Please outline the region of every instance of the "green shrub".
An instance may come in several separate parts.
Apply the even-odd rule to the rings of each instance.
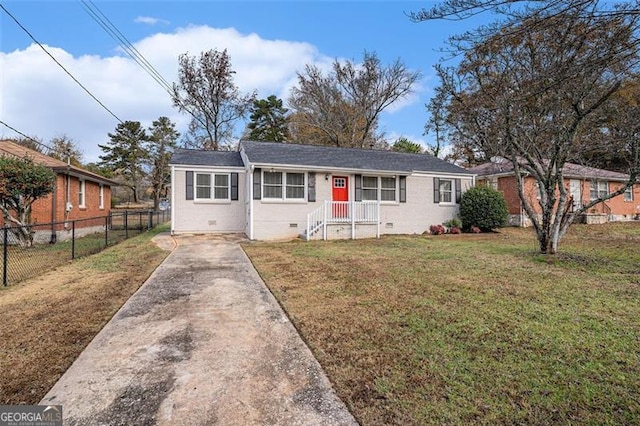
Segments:
[[[508,211],[505,199],[502,193],[487,186],[482,185],[470,189],[462,195],[460,205],[460,215],[464,229],[469,231],[472,227],[476,227],[483,231],[488,231],[505,225],[508,218]]]

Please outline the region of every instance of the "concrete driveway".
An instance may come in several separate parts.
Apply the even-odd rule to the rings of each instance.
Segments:
[[[321,368],[261,279],[238,244],[241,238],[236,236],[182,236],[175,238],[176,247],[163,263],[102,330],[44,398],[41,404],[62,404],[65,424],[92,425],[173,424],[190,425],[351,425],[357,423],[336,395]],[[159,246],[172,250],[174,239],[167,235],[158,237]]]

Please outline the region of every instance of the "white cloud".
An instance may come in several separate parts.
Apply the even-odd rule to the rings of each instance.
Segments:
[[[159,23],[166,25],[168,25],[170,22],[166,20],[158,18],[145,16],[139,16],[134,19],[135,24],[136,23],[140,23],[153,26]]]
[[[108,142],[108,133],[114,131],[118,122],[92,99],[75,83],[35,44],[25,49],[0,54],[0,91],[2,98],[0,105],[0,116],[6,123],[31,136],[37,136],[47,141],[58,135],[65,134],[74,139],[84,152],[86,161],[96,161],[101,152],[97,145]],[[265,40],[255,34],[242,34],[231,28],[219,29],[203,26],[190,26],[171,33],[158,33],[133,44],[136,48],[160,73],[170,83],[177,79],[177,57],[184,52],[194,55],[211,48],[228,49],[235,73],[235,83],[245,92],[257,89],[260,97],[274,94],[286,100],[289,88],[296,82],[296,71],[302,69],[306,63],[325,63],[331,60],[321,55],[312,44],[280,40]],[[185,131],[189,119],[173,107],[169,95],[140,67],[131,59],[122,55],[105,57],[94,55],[75,57],[60,48],[46,47],[60,62],[103,103],[121,119],[139,121],[146,126],[163,114],[177,123],[180,131]],[[17,136],[2,126],[0,136]]]
[[[86,161],[97,161],[101,151],[97,145],[108,143],[108,133],[113,132],[118,122],[75,83],[36,45],[11,52],[0,52],[0,118],[8,124],[29,135],[40,137],[46,142],[62,133],[74,139],[84,152]],[[228,49],[235,75],[235,82],[243,92],[257,91],[260,98],[274,94],[286,101],[291,87],[297,83],[296,72],[303,70],[305,64],[313,63],[325,71],[329,71],[334,58],[321,54],[315,46],[304,42],[281,40],[267,40],[254,33],[245,35],[232,28],[221,29],[195,25],[177,29],[172,32],[159,32],[134,43],[135,47],[158,71],[171,84],[177,77],[179,55],[186,52],[193,56],[210,49]],[[46,48],[84,85],[120,119],[138,121],[147,127],[160,116],[166,116],[176,123],[181,134],[186,131],[189,118],[173,107],[169,94],[130,58],[120,51],[112,56],[87,55],[75,57],[59,47]],[[384,112],[398,116],[398,111],[416,104],[425,90],[420,84],[414,94],[396,103]],[[0,136],[12,137],[17,135],[0,125]],[[412,140],[423,143],[422,138],[405,135]]]

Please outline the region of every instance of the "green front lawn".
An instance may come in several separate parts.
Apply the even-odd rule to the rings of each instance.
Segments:
[[[552,257],[535,254],[537,245],[531,230],[510,228],[494,234],[431,236],[401,236],[367,240],[322,242],[248,243],[243,247],[329,375],[340,395],[362,424],[450,424],[469,423],[576,424],[628,424],[640,422],[640,222],[622,224],[575,226],[560,246],[561,254]]]

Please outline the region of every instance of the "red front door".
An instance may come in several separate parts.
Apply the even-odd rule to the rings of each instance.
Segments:
[[[349,198],[348,181],[348,177],[340,176],[332,176],[332,200],[339,203],[333,203],[332,216],[335,218],[344,218],[348,217],[348,204]]]

